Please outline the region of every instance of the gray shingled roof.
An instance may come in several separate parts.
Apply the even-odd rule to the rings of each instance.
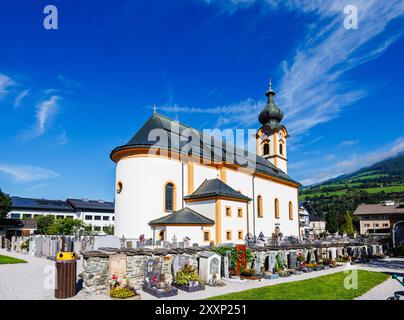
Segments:
[[[217,178],[216,179],[206,180],[190,195],[184,197],[185,200],[190,199],[194,199],[203,198],[211,196],[221,196],[233,198],[237,199],[246,200],[246,201],[251,200],[250,198],[233,189],[222,181]]]
[[[296,183],[293,179],[266,159],[260,156],[253,154],[248,157],[245,155],[244,151],[239,149],[232,145],[226,146],[225,141],[219,141],[212,136],[206,140],[206,136],[204,137],[201,132],[193,128],[178,122],[178,132],[172,132],[172,125],[175,121],[161,114],[154,113],[146,122],[140,130],[132,137],[127,144],[115,148],[111,153],[111,159],[113,154],[121,150],[154,146],[168,151],[168,149],[185,154],[184,150],[190,150],[182,147],[185,145],[191,145],[193,154],[199,156],[206,158],[206,150],[211,150],[210,159],[212,161],[232,159],[237,166],[241,167],[250,168],[256,172],[281,179],[285,181]],[[158,141],[149,141],[149,134],[154,129],[160,129],[167,132],[167,139],[161,139]],[[186,141],[180,141],[181,134],[185,135]],[[182,132],[187,129],[186,133]]]
[[[166,216],[150,221],[148,225],[156,225],[160,224],[171,225],[192,224],[197,225],[213,225],[214,221],[206,217],[187,207],[184,208]]]

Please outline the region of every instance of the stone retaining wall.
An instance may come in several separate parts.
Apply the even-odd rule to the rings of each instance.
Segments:
[[[122,254],[127,263],[122,264],[126,267],[125,273],[130,285],[140,290],[144,280],[144,271],[147,260],[151,258],[159,258],[163,261],[162,270],[166,281],[171,282],[173,278],[172,271],[172,262],[175,255],[181,254],[186,256],[194,267],[198,268],[199,253],[210,248],[190,247],[188,248],[166,249],[117,249],[105,248],[95,251],[89,251],[81,252],[83,256],[84,270],[81,276],[84,282],[83,287],[86,292],[97,293],[104,293],[108,290],[109,281],[111,277],[110,266],[110,260],[112,255]],[[289,252],[293,251],[297,254],[302,254],[313,261],[328,258],[335,259],[343,255],[349,255],[359,258],[365,255],[383,254],[383,250],[380,244],[367,245],[363,244],[337,244],[339,245],[316,246],[271,247],[248,247],[251,251],[253,260],[246,265],[247,268],[255,268],[258,272],[264,267],[266,258],[272,254],[282,252],[287,266],[287,257]]]

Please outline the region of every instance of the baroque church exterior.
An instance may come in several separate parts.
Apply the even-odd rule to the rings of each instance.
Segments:
[[[115,148],[109,157],[116,163],[115,227],[115,235],[129,239],[150,238],[154,241],[182,241],[187,237],[192,244],[207,245],[227,243],[244,243],[247,237],[270,237],[276,234],[299,237],[298,183],[287,175],[287,143],[288,133],[286,127],[281,124],[283,113],[276,104],[274,100],[275,93],[270,86],[266,93],[267,103],[261,112],[258,119],[261,125],[256,134],[256,152],[245,152],[211,135],[204,134],[193,128],[177,122],[165,116],[155,112],[126,145]]]

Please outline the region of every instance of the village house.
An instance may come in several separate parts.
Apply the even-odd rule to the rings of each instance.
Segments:
[[[7,218],[25,221],[43,215],[51,215],[55,217],[55,219],[79,219],[83,221],[88,225],[91,225],[93,231],[103,234],[103,228],[113,226],[114,222],[114,203],[101,200],[77,199],[67,199],[66,201],[58,200],[27,198],[13,196],[11,197],[12,205],[12,210],[8,213]]]
[[[400,203],[396,203],[393,201],[386,201],[380,204],[362,204],[357,207],[354,213],[354,215],[358,216],[360,220],[360,235],[370,235],[389,236],[391,235],[393,226],[399,222],[404,222],[404,204]]]

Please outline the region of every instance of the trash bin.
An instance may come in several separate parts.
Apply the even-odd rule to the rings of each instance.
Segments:
[[[59,251],[56,262],[56,280],[55,297],[59,299],[64,299],[69,298],[75,296],[76,292],[76,284],[77,264],[75,255],[69,255],[68,253],[60,253]],[[62,260],[59,258],[61,254],[64,256],[67,254],[70,259]]]

